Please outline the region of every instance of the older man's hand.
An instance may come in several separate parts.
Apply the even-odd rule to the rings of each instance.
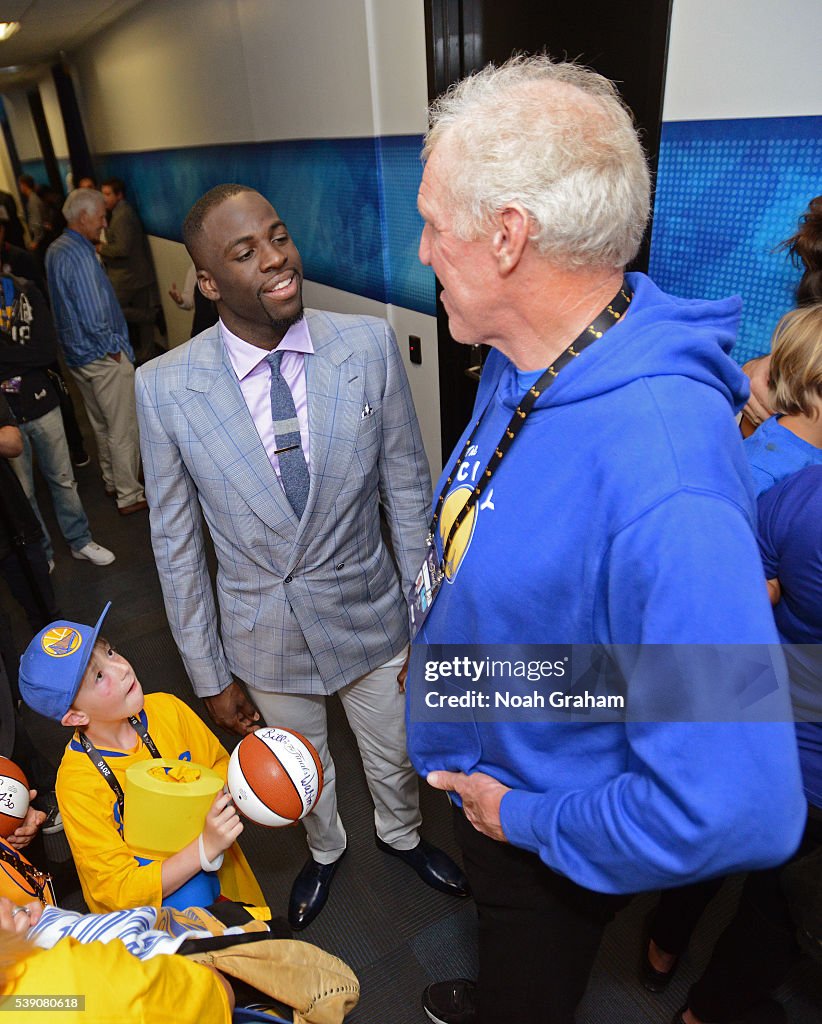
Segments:
[[[469,774],[440,771],[428,773],[427,782],[434,788],[456,793],[461,797],[464,813],[473,826],[484,835],[501,842],[507,842],[500,820],[500,805],[503,797],[510,789],[487,774],[480,772]]]

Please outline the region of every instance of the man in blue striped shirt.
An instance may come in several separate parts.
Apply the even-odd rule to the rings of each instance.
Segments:
[[[66,362],[80,390],[97,443],[99,461],[106,492],[115,497],[120,514],[127,515],[148,508],[139,479],[139,441],[134,392],[134,354],[129,342],[127,325],[111,285],[97,257],[96,247],[106,223],[104,198],[93,189],[77,189],[70,193],[63,207],[67,228],[46,253],[46,267],[55,325]]]

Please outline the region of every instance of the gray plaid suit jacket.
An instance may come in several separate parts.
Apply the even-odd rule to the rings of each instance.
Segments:
[[[260,690],[310,694],[329,694],[400,653],[408,638],[404,596],[422,561],[430,496],[429,473],[409,386],[391,327],[382,319],[305,311],[316,354],[305,356],[311,453],[311,485],[305,515],[298,521],[268,460],[216,326],[138,369],[136,383],[138,415],[153,547],[171,628],[196,694],[209,697],[227,687],[233,674]],[[202,528],[204,515],[217,556],[216,592],[219,621],[207,566]],[[380,503],[385,514],[402,581],[380,533]]]

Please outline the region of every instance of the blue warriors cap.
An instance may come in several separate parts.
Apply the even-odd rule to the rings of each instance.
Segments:
[[[28,706],[46,717],[60,721],[69,709],[78,691],[104,620],[111,606],[108,601],[94,627],[63,620],[53,622],[38,633],[30,642],[20,661],[19,682],[21,695]]]

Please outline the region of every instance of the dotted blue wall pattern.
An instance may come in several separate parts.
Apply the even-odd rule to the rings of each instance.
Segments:
[[[812,198],[822,193],[822,116],[679,122],[663,123],[650,258],[650,274],[662,289],[681,296],[714,298],[740,293],[743,298],[743,319],[733,355],[740,363],[769,350],[771,333],[779,317],[794,305],[794,291],[801,275],[784,252],[774,252],[777,245],[795,232],[799,218]]]
[[[95,161],[100,177],[121,176],[149,234],[181,242],[181,224],[190,206],[211,187],[224,181],[246,184],[266,195],[286,222],[299,248],[308,279],[373,299],[431,314],[435,312],[434,274],[416,263],[416,250],[422,223],[416,211],[416,195],[422,171],[419,157],[422,141],[420,135],[377,138],[303,140],[184,148],[149,152],[98,155]]]
[[[383,189],[384,235],[387,249],[385,261],[389,295],[396,296],[389,301],[435,316],[435,280],[432,270],[419,262],[418,251],[423,222],[417,210],[416,199],[422,173],[420,157],[422,137],[396,136],[377,138],[377,151],[380,171],[379,176]]]

